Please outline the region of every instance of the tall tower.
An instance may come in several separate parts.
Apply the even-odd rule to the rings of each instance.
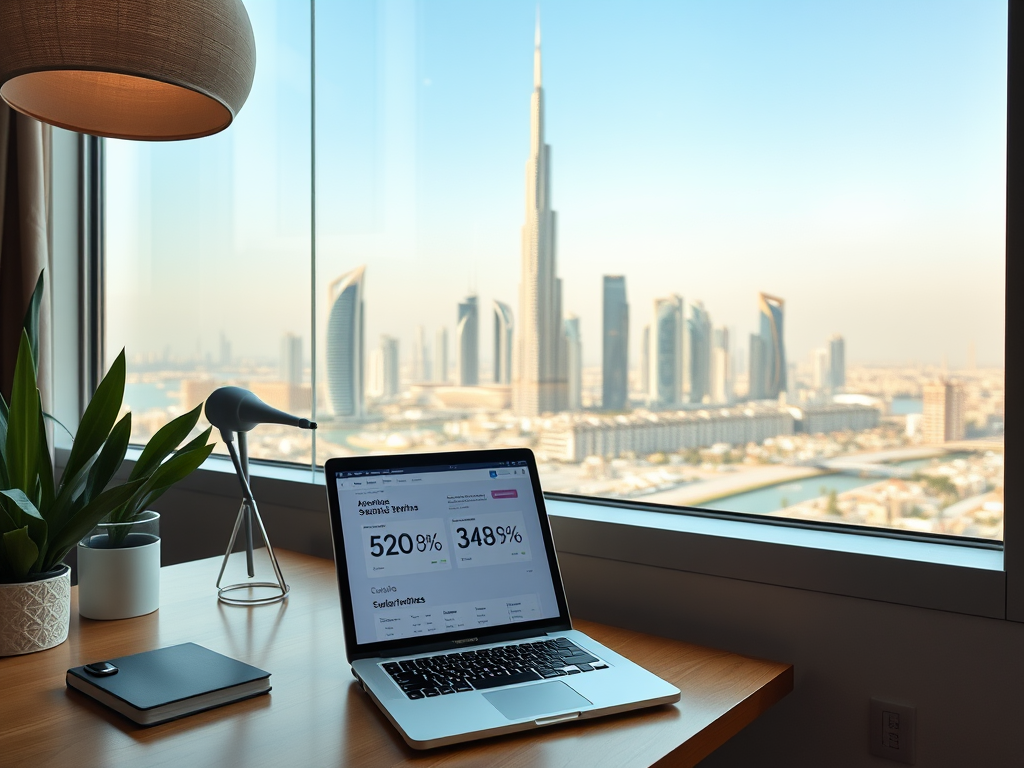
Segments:
[[[517,414],[528,416],[564,410],[567,403],[567,386],[564,361],[565,347],[561,299],[562,291],[556,268],[556,213],[551,210],[550,185],[551,149],[544,141],[544,107],[542,79],[540,23],[538,16],[535,39],[534,64],[534,88],[531,100],[531,142],[530,155],[526,163],[526,212],[521,234],[521,267],[520,304],[513,389],[513,407]]]
[[[686,346],[686,329],[684,321],[684,304],[682,296],[675,295],[654,300],[654,319],[651,330],[650,351],[650,373],[649,377],[651,405],[655,407],[676,407],[682,402],[683,386],[684,354]]]
[[[684,373],[684,392],[689,403],[702,403],[711,392],[712,326],[710,317],[702,302],[696,301],[688,305],[689,315],[686,326],[687,330],[688,354],[684,362],[686,369]]]
[[[449,357],[448,330],[445,326],[440,326],[437,330],[435,336],[434,364],[433,365],[433,381],[443,384],[448,382]]]
[[[603,280],[603,334],[602,357],[602,409],[609,411],[622,411],[626,409],[628,400],[628,373],[629,369],[628,346],[628,305],[626,297],[625,277],[617,275],[604,275]]]
[[[845,386],[846,380],[845,351],[845,342],[843,336],[836,334],[830,338],[829,343],[830,382],[833,389],[836,389]]]
[[[582,342],[579,317],[571,314],[565,319],[565,328],[567,360],[567,406],[570,411],[579,411],[582,406]]]
[[[327,329],[327,354],[326,358],[329,396],[335,416],[359,418],[363,415],[364,395],[364,308],[363,299],[365,266],[361,266],[338,278],[329,285],[328,305],[330,306]]]
[[[763,358],[760,373],[751,364],[751,376],[760,375],[763,381],[763,397],[767,399],[777,398],[780,393],[787,391],[787,364],[784,341],[784,299],[759,292],[758,303],[760,330]]]
[[[926,443],[939,443],[961,440],[965,437],[965,391],[962,383],[945,380],[923,385],[923,419],[922,432]]]
[[[475,386],[479,385],[478,330],[479,323],[477,297],[472,295],[458,305],[458,318],[456,330],[456,346],[458,354],[459,386]]]
[[[493,302],[494,316],[494,371],[493,380],[495,384],[508,385],[512,383],[512,354],[513,332],[513,319],[511,306],[496,300]]]
[[[302,338],[292,333],[285,333],[281,339],[279,365],[279,379],[291,385],[301,385],[303,372],[302,347]]]
[[[423,325],[417,325],[415,329],[415,336],[412,351],[412,366],[411,375],[412,381],[419,382],[431,381],[431,357],[427,342],[426,330]]]

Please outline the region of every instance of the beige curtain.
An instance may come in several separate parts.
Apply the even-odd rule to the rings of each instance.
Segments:
[[[51,131],[49,126],[16,112],[0,102],[0,391],[8,402],[24,316],[40,271],[45,269],[44,294],[40,310],[40,339],[39,382],[44,411],[52,412],[52,308]]]

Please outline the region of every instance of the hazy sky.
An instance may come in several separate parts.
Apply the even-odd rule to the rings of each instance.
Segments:
[[[743,344],[755,325],[758,290],[786,298],[786,342],[790,361],[802,361],[833,332],[846,336],[848,363],[965,362],[969,343],[975,342],[979,364],[1002,364],[1005,194],[1006,2],[872,1],[548,1],[542,4],[546,133],[553,154],[552,197],[558,216],[558,259],[566,310],[581,316],[585,363],[600,362],[601,275],[626,274],[634,363],[654,297],[672,293],[703,301],[715,324],[734,328]],[[399,336],[407,360],[416,324],[454,329],[457,303],[472,290],[481,297],[481,361],[491,360],[492,298],[517,309],[536,3],[513,0],[320,0],[317,17],[317,318],[324,322],[328,281],[366,263],[368,344],[384,333]],[[247,0],[259,56],[254,91],[232,128],[216,137],[175,144],[108,143],[109,346],[137,351],[215,352],[222,330],[239,354],[275,357],[285,330],[310,338],[310,7],[293,0]]]

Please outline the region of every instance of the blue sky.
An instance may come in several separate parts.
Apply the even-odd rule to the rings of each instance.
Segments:
[[[641,1],[626,3],[549,1],[542,4],[547,139],[553,151],[553,201],[559,216],[558,256],[566,311],[581,315],[585,362],[599,363],[601,275],[626,274],[634,355],[654,297],[672,293],[703,301],[715,324],[731,326],[742,340],[754,328],[757,290],[786,298],[789,359],[802,361],[833,332],[844,334],[851,363],[963,362],[972,341],[981,364],[1002,364],[1003,318],[1006,2]],[[366,263],[368,343],[384,333],[400,336],[407,359],[415,325],[454,327],[457,303],[470,291],[517,306],[520,226],[523,220],[535,3],[509,0],[320,0],[317,13],[317,299],[322,320],[328,280]],[[310,336],[309,8],[293,0],[248,0],[260,54],[254,91],[234,126],[219,137],[153,147],[111,141],[109,176],[113,311],[110,344],[136,350],[212,351],[222,330],[241,354],[274,357],[284,331]],[[198,299],[195,314],[180,312],[183,291]],[[488,361],[491,317],[486,313],[481,358]]]

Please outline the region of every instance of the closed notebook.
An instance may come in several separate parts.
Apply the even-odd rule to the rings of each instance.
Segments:
[[[118,669],[117,673],[106,676],[93,675],[82,666],[67,670],[66,685],[88,695],[141,725],[153,725],[236,701],[267,693],[271,690],[268,672],[215,652],[193,643],[186,643],[124,657],[106,660]]]

